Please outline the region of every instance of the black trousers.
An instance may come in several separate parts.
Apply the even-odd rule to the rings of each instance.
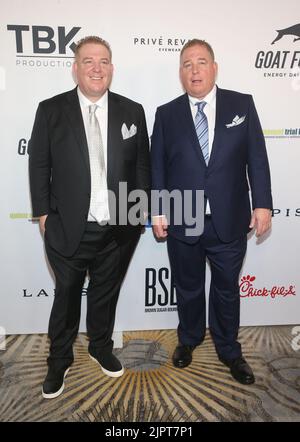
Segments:
[[[82,292],[83,285],[88,271],[89,283],[87,291],[87,316],[86,321],[89,340],[89,350],[99,354],[112,351],[113,346],[112,335],[114,326],[116,306],[122,282],[140,235],[138,235],[119,245],[115,240],[112,226],[100,226],[95,223],[88,223],[77,252],[71,257],[64,257],[50,246],[45,236],[45,245],[47,256],[55,277],[56,284],[54,301],[50,317],[48,334],[51,342],[48,364],[57,369],[64,368],[70,365],[74,359],[72,346],[78,333],[80,319]]]
[[[210,217],[205,217],[204,231],[196,244],[187,244],[176,239],[169,234],[168,239],[168,253],[176,287],[178,313],[179,317],[178,336],[180,343],[188,345],[198,345],[204,340],[206,328],[206,311],[205,278],[206,259],[208,259],[211,270],[211,280],[209,296],[208,321],[210,330],[218,355],[226,359],[231,359],[241,356],[241,346],[237,340],[239,327],[240,311],[239,276],[246,251],[247,239],[246,235],[229,243],[223,243],[218,237]]]

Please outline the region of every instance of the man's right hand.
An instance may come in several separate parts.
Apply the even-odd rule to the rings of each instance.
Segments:
[[[152,219],[152,225],[153,231],[157,239],[163,239],[167,237],[168,235],[167,228],[168,230],[168,224],[167,220],[165,216],[153,216]]]
[[[44,215],[39,218],[39,226],[42,234],[44,237],[45,231],[45,224],[48,214],[46,215]]]

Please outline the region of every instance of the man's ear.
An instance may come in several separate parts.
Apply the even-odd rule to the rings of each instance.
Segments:
[[[218,65],[215,61],[214,63],[215,77],[216,78],[217,78],[218,72]]]
[[[78,62],[74,61],[72,67],[72,76],[73,80],[77,85],[77,63]]]
[[[72,73],[76,78],[77,72],[77,63],[78,62],[74,61],[72,67]]]

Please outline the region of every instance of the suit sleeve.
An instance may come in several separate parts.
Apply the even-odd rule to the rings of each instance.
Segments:
[[[163,128],[161,117],[161,113],[158,107],[156,112],[155,119],[151,141],[151,153],[152,175],[152,190],[157,191],[161,191],[166,189],[166,175],[165,171],[166,169],[165,146]],[[163,215],[162,210],[163,205],[161,200],[156,198],[157,204],[153,204],[151,216]]]
[[[250,97],[249,110],[248,133],[248,176],[251,189],[252,204],[253,209],[258,208],[265,208],[272,209],[272,205],[271,182],[269,165],[264,137],[263,133],[253,99],[254,98]]]
[[[34,124],[31,136],[29,151],[29,177],[33,216],[36,217],[44,215],[49,213],[49,198],[50,190],[51,168],[50,147],[50,143],[48,135],[47,120],[41,104],[40,104],[37,110]]]

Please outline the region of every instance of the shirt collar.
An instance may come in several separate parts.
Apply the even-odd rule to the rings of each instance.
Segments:
[[[196,103],[204,101],[209,105],[213,107],[216,99],[216,95],[217,87],[215,84],[214,86],[210,92],[203,98],[199,100],[198,98],[188,95],[191,105],[196,105]]]
[[[88,107],[89,105],[96,104],[101,108],[107,106],[108,98],[108,91],[106,91],[102,97],[97,101],[95,102],[91,102],[82,92],[78,86],[77,88],[77,92],[80,104],[83,107]]]

